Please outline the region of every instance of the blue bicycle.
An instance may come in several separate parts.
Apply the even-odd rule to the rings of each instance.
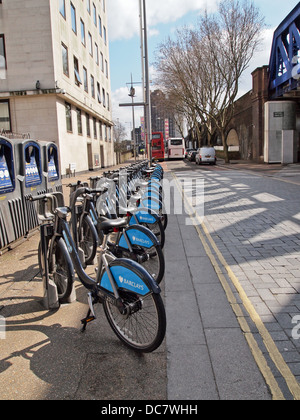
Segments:
[[[50,207],[45,214],[54,216],[45,221],[49,226],[49,239],[47,243],[58,241],[64,245],[56,251],[58,260],[61,252],[65,253],[64,257],[68,262],[70,269],[74,268],[83,286],[89,291],[88,296],[89,309],[87,315],[82,321],[83,327],[81,331],[85,331],[88,324],[96,319],[95,304],[103,304],[105,314],[110,325],[117,337],[127,346],[135,351],[146,353],[152,352],[160,346],[165,336],[166,328],[166,316],[160,288],[151,275],[137,262],[123,258],[117,258],[108,250],[108,236],[117,229],[125,228],[127,224],[125,219],[107,220],[102,221],[99,226],[104,236],[99,252],[96,278],[92,278],[86,273],[74,242],[67,219],[69,211],[67,207],[56,207],[57,199],[54,194],[47,194],[29,198],[32,201],[39,201]],[[67,275],[64,279],[66,289],[70,287],[72,280]],[[47,255],[49,251],[45,250],[43,254]]]

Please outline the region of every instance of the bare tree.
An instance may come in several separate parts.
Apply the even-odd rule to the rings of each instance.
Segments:
[[[120,151],[121,145],[124,140],[126,140],[126,129],[124,125],[118,120],[117,120],[115,121],[114,122],[114,128],[113,132],[114,132],[115,151]]]
[[[165,43],[161,45],[157,54],[157,61],[156,65],[159,77],[159,82],[163,87],[172,107],[178,116],[180,115],[188,122],[189,128],[195,131],[198,142],[201,135],[199,128],[199,121],[204,125],[203,115],[201,111],[203,100],[203,89],[201,89],[201,71],[199,71],[202,61],[199,61],[193,50],[193,46],[191,42],[192,34],[188,27],[176,32],[176,40],[169,38]]]
[[[253,1],[247,0],[222,0],[219,5],[218,12],[210,15],[206,12],[200,19],[198,30],[198,37],[206,42],[211,55],[210,63],[215,66],[216,72],[213,72],[218,76],[217,83],[221,88],[217,95],[214,96],[214,101],[210,101],[209,111],[207,113],[211,118],[220,133],[224,150],[226,163],[229,161],[228,148],[226,140],[228,126],[232,119],[234,112],[234,105],[238,94],[240,78],[244,72],[249,66],[251,60],[261,41],[261,33],[264,26],[264,19],[261,15],[259,9],[254,5]]]
[[[204,127],[209,141],[217,129],[220,134],[224,148],[225,160],[229,162],[228,148],[226,140],[228,126],[233,116],[234,110],[234,104],[238,94],[240,78],[249,65],[252,58],[259,45],[261,32],[264,26],[264,21],[258,9],[251,0],[221,0],[217,12],[209,15],[207,11],[200,17],[197,29],[184,29],[177,32],[176,40],[169,39],[159,47],[156,66],[159,76],[159,80],[169,97],[172,97],[179,112],[185,115],[186,119],[192,122],[197,131],[199,123]]]

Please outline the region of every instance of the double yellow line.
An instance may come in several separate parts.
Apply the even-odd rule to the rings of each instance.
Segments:
[[[199,237],[210,260],[225,291],[228,300],[235,314],[257,364],[268,385],[274,400],[285,400],[284,396],[270,368],[264,355],[260,349],[243,312],[240,305],[237,301],[228,282],[221,269],[220,264],[224,267],[228,276],[238,293],[244,307],[257,328],[270,357],[278,370],[284,379],[291,393],[295,400],[300,400],[300,388],[299,384],[286,363],[271,336],[251,302],[236,276],[231,269],[209,232],[205,224],[194,209],[189,198],[185,194],[175,174],[171,173],[173,177],[185,203],[192,221],[198,233]]]

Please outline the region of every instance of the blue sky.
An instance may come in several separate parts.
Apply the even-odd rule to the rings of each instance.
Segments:
[[[119,108],[118,103],[129,101],[126,83],[130,82],[132,73],[135,82],[141,82],[141,68],[140,39],[138,30],[139,18],[138,0],[107,0],[109,25],[111,82],[113,111],[113,119],[119,119],[130,132],[131,118],[131,109]],[[198,16],[206,6],[211,9],[215,8],[216,0],[184,0],[146,0],[147,8],[149,52],[149,63],[151,68],[155,59],[155,51],[160,43],[169,36],[173,34],[176,29],[186,25],[197,25]],[[263,43],[260,51],[254,56],[250,67],[243,77],[240,88],[240,94],[246,93],[251,87],[251,73],[256,67],[269,64],[273,32],[282,21],[299,2],[288,0],[254,0],[265,19],[267,27],[263,35]],[[137,108],[136,126],[139,126],[139,118],[142,113],[142,109]],[[141,100],[139,85],[136,85],[137,100]]]

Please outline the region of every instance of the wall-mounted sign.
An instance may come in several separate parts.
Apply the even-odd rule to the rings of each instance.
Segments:
[[[284,112],[274,112],[273,115],[274,118],[283,118],[284,116]]]
[[[25,171],[26,187],[38,185],[42,182],[41,181],[40,175],[36,161],[35,157],[34,155],[30,157],[30,162],[26,162]]]
[[[13,188],[12,182],[8,168],[5,156],[3,155],[1,156],[0,154],[0,190],[5,190],[9,188]]]

